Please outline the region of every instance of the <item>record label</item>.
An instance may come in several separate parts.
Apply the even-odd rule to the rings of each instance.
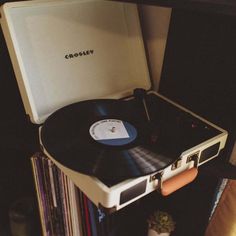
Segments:
[[[102,143],[107,145],[118,146],[130,143],[131,142],[137,137],[137,132],[134,126],[133,126],[129,123],[121,120],[113,119],[106,119],[95,122],[91,127],[90,126],[89,132],[92,138],[97,141],[97,142]]]

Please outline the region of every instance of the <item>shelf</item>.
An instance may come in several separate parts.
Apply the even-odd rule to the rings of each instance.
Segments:
[[[140,4],[151,5],[155,5],[174,8],[188,9],[205,11],[207,12],[224,13],[222,14],[236,15],[236,1],[232,0],[124,0],[121,2],[131,2]]]

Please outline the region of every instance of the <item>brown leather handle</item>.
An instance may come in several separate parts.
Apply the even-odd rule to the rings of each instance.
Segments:
[[[182,187],[193,181],[196,177],[198,173],[198,172],[197,168],[193,168],[189,169],[163,182],[162,185],[161,194],[164,196],[166,196],[172,193]]]

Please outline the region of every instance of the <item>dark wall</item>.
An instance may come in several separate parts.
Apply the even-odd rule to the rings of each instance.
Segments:
[[[31,167],[30,158],[33,153],[38,150],[37,131],[37,127],[31,124],[26,115],[23,106],[19,92],[11,63],[3,35],[0,29],[0,106],[1,110],[0,114],[0,194],[0,232],[1,230],[1,225],[8,221],[8,211],[11,204],[17,199],[25,197],[34,196],[34,188]]]

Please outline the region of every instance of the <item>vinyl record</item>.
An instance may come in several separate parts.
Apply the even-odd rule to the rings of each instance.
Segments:
[[[67,106],[55,112],[46,120],[41,130],[41,141],[45,149],[49,155],[63,165],[78,172],[100,178],[106,180],[112,180],[137,177],[149,174],[165,168],[176,160],[179,154],[172,151],[171,147],[166,147],[166,141],[162,137],[158,127],[151,123],[146,121],[143,113],[137,105],[134,100],[127,101],[107,99],[94,100],[84,101]]]

